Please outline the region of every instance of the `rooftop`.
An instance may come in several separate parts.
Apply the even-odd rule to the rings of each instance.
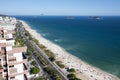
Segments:
[[[12,51],[7,51],[8,54],[18,53],[19,52],[26,52],[27,47],[16,47],[15,49],[14,47]]]

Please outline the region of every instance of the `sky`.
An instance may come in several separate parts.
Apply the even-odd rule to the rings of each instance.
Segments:
[[[15,15],[42,15],[40,14],[49,15],[99,15],[97,16],[101,15],[116,16],[119,16],[120,14],[120,0],[0,0],[0,14]]]

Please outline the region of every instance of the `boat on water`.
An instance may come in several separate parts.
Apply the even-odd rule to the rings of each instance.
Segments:
[[[94,19],[99,20],[104,19],[102,17],[98,16],[90,16],[89,19]]]

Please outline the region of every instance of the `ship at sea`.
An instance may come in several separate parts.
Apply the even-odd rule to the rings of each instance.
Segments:
[[[90,16],[89,19],[91,19],[102,20],[103,18],[99,16]]]

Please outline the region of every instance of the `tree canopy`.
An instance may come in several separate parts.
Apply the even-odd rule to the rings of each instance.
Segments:
[[[37,67],[33,67],[32,69],[31,67],[31,72],[32,74],[36,74],[39,73],[40,69]]]

